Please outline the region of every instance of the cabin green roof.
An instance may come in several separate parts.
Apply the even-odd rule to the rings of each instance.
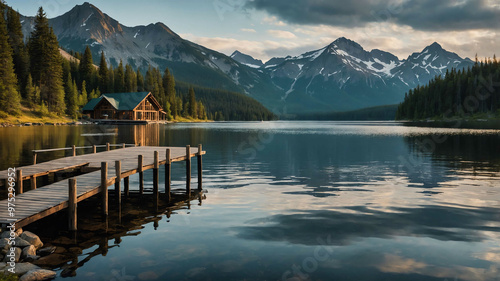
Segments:
[[[94,110],[95,106],[101,101],[102,97],[98,97],[100,98],[94,98],[89,101],[82,109],[84,111],[90,111]]]
[[[132,93],[124,93],[102,94],[99,98],[95,98],[91,100],[83,107],[82,111],[92,111],[104,97],[116,110],[123,111],[130,111],[137,107],[144,99],[148,96],[149,92],[134,92]]]

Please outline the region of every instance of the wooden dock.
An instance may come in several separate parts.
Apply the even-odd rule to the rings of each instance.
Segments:
[[[127,196],[129,192],[129,176],[139,173],[139,191],[142,195],[144,191],[143,178],[143,172],[153,168],[153,195],[157,203],[159,199],[159,165],[165,165],[165,190],[167,200],[170,200],[171,185],[170,181],[171,167],[172,162],[186,161],[186,193],[191,194],[191,158],[196,157],[198,161],[198,189],[202,190],[202,157],[206,152],[202,150],[201,145],[193,148],[189,146],[183,147],[125,147],[113,150],[107,144],[107,151],[97,153],[94,146],[94,153],[76,156],[75,147],[72,148],[75,156],[62,158],[38,164],[16,168],[15,187],[16,191],[15,201],[11,201],[10,210],[8,199],[0,201],[0,222],[3,227],[14,223],[17,229],[64,209],[68,207],[69,217],[69,230],[76,230],[77,211],[77,203],[93,196],[100,194],[102,199],[101,208],[103,216],[108,216],[108,187],[114,184],[114,193],[120,206],[122,193],[121,183],[123,178],[123,195]],[[46,176],[57,172],[78,169],[82,174],[68,180],[63,180],[41,187],[37,189],[37,177]],[[6,189],[12,180],[8,178],[9,170],[0,171],[0,181],[3,181]],[[23,183],[29,180],[31,189],[24,193]],[[15,196],[9,193],[10,198]]]

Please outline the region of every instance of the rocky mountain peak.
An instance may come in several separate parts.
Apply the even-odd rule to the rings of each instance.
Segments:
[[[356,42],[351,40],[344,37],[341,37],[337,39],[328,46],[330,48],[334,48],[343,50],[347,52],[354,49],[357,50],[363,50],[363,47],[359,44]]]
[[[255,68],[261,67],[261,66],[265,64],[260,60],[256,59],[251,56],[240,52],[240,51],[237,50],[233,52],[233,53],[230,57],[235,60],[241,63],[250,67]]]

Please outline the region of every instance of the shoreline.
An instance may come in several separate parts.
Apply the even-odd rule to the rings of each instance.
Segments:
[[[100,124],[101,120],[65,120],[58,118],[53,119],[49,118],[41,118],[40,120],[30,121],[25,122],[18,120],[15,122],[7,121],[0,119],[0,128],[15,127],[45,126],[62,126],[83,125],[87,125]],[[213,120],[209,120],[191,119],[184,118],[177,120],[156,122],[153,121],[149,124],[164,124],[187,123],[207,123],[214,122]],[[110,124],[114,121],[113,120],[109,120]],[[119,125],[117,122],[112,125]]]

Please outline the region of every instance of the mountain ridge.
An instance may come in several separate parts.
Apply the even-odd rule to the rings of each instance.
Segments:
[[[218,88],[243,93],[256,99],[274,112],[279,114],[354,110],[360,108],[401,102],[405,92],[414,87],[425,84],[436,75],[442,74],[453,67],[466,67],[472,65],[472,61],[460,58],[457,54],[445,51],[438,43],[431,44],[421,52],[417,52],[402,60],[388,52],[376,49],[367,51],[357,42],[341,37],[321,49],[310,51],[298,56],[271,59],[265,63],[238,51],[229,56],[184,39],[162,22],[132,27],[123,25],[88,2],[81,5],[77,5],[65,14],[49,20],[52,25],[62,47],[69,50],[83,51],[86,45],[90,46],[94,58],[98,58],[102,50],[111,65],[117,66],[120,60],[136,68],[146,69],[150,65],[163,69],[167,66],[178,80],[206,87]],[[33,18],[22,17],[25,35],[29,33],[33,25]]]

